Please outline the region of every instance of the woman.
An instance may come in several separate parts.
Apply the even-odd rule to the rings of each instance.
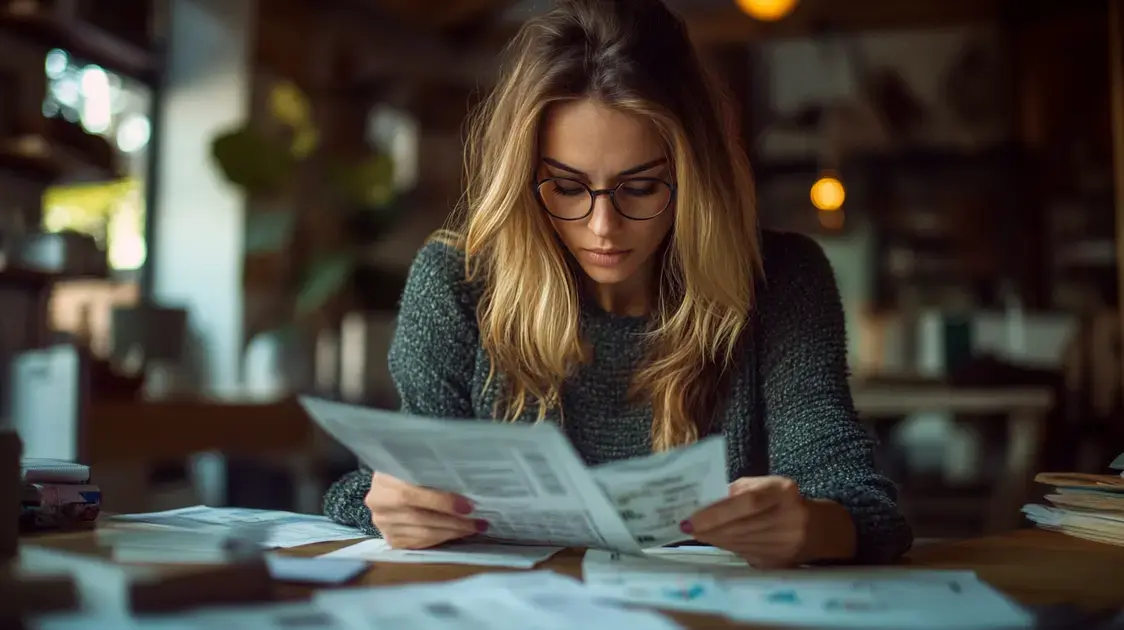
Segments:
[[[460,231],[441,233],[420,251],[411,269],[388,362],[406,412],[423,416],[559,422],[589,465],[681,446],[716,432],[728,436],[730,497],[694,514],[681,528],[699,541],[738,553],[756,566],[779,567],[818,561],[886,562],[908,550],[913,535],[896,507],[894,486],[874,470],[871,441],[856,420],[848,385],[842,308],[831,269],[821,250],[807,237],[758,232],[750,171],[720,92],[712,86],[689,42],[683,22],[658,0],[568,0],[554,11],[525,25],[510,46],[499,84],[475,116],[467,149],[468,185]],[[486,530],[466,500],[362,469],[339,480],[327,493],[324,511],[335,520],[383,535],[393,547],[424,548]]]

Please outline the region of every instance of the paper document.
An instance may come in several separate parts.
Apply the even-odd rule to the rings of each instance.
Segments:
[[[376,562],[452,564],[520,568],[531,568],[561,551],[562,547],[547,547],[504,544],[457,543],[421,550],[392,549],[383,539],[371,539],[319,556],[325,559],[359,559]]]
[[[301,402],[313,420],[350,449],[366,466],[415,484],[461,494],[477,505],[473,516],[489,523],[487,535],[476,539],[552,546],[598,548],[635,553],[668,539],[681,539],[677,524],[704,505],[727,496],[725,438],[713,438],[671,453],[592,470],[586,467],[563,432],[556,425],[429,419],[302,397]],[[699,468],[706,461],[710,468]]]
[[[215,508],[202,505],[160,512],[113,516],[111,522],[142,524],[171,527],[204,532],[215,532],[228,530],[232,528],[249,528],[258,527],[267,532],[262,541],[263,546],[269,548],[289,548],[314,543],[357,539],[367,537],[360,530],[335,523],[324,516],[242,508]]]
[[[725,582],[731,605],[728,617],[745,622],[824,628],[888,629],[915,628],[1015,629],[1033,627],[1032,615],[968,572],[950,571],[882,571],[852,578],[809,569],[802,575],[784,578],[762,576]]]
[[[681,627],[671,620],[650,611],[624,609],[598,603],[579,581],[550,572],[536,571],[527,573],[492,573],[450,582],[376,588],[360,588],[317,592],[314,602],[356,628],[407,628],[419,630],[467,629],[472,630],[571,630],[578,627],[584,630],[673,630]]]
[[[588,587],[595,590],[598,597],[604,600],[644,605],[665,609],[714,614],[725,614],[731,606],[721,580],[722,570],[711,566],[678,562],[646,554],[634,555],[596,550],[588,550],[583,558],[582,567],[583,579]],[[753,570],[743,562],[731,570],[748,572]]]
[[[634,555],[588,550],[582,564],[584,582],[599,599],[666,609],[719,614],[737,621],[823,628],[1025,628],[1030,616],[968,571],[908,570],[885,568],[817,568],[762,572],[711,548],[679,547]]]
[[[641,547],[657,547],[692,539],[680,530],[681,522],[699,509],[728,496],[726,461],[726,440],[720,437],[710,437],[692,446],[642,458],[619,461],[593,468],[591,472]]]
[[[264,557],[272,579],[284,582],[325,585],[341,585],[355,579],[369,567],[369,563],[361,559],[341,558],[337,559],[319,557],[315,558],[286,556],[273,554]]]

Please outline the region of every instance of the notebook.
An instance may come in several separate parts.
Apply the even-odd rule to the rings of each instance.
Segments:
[[[79,484],[86,483],[90,478],[89,467],[78,463],[63,460],[40,458],[22,458],[21,463],[21,479],[27,483],[68,483]]]

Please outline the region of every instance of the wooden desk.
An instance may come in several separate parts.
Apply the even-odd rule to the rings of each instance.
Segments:
[[[1121,568],[1124,564],[1124,548],[1095,543],[1041,530],[1020,530],[1009,534],[934,545],[910,552],[902,566],[923,569],[975,570],[980,578],[1021,603],[1029,605],[1071,604],[1090,611],[1124,607],[1124,590],[1120,584]],[[367,571],[357,585],[373,586],[454,580],[486,571],[516,571],[512,569],[498,569],[447,565],[379,564]],[[765,628],[769,626],[739,625],[716,617],[673,613],[673,617],[689,628],[700,630],[723,628]],[[580,578],[581,552],[567,550],[539,567]],[[325,543],[289,550],[292,555],[312,556],[342,547],[346,543]],[[279,585],[279,597],[298,599],[309,596],[310,589]]]
[[[1008,534],[928,546],[909,553],[902,566],[923,569],[973,570],[985,581],[1021,603],[1029,605],[1071,604],[1090,611],[1124,608],[1124,589],[1120,585],[1121,568],[1124,564],[1124,548],[1095,543],[1040,530],[1022,530]],[[502,569],[449,565],[379,564],[369,569],[353,586],[378,586],[454,580],[487,571],[519,571],[515,569]],[[87,546],[96,548],[93,533],[25,537],[25,542],[81,552]],[[740,625],[712,616],[671,613],[673,617],[689,628],[700,630],[724,628],[768,628],[764,626]],[[569,549],[539,567],[580,578],[581,552]],[[306,587],[276,584],[274,597],[281,600],[307,599],[313,591]],[[285,553],[297,556],[315,556],[351,543],[324,543],[289,550]]]

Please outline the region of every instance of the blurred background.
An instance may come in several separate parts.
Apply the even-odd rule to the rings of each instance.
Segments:
[[[145,511],[203,503],[316,512],[326,485],[356,464],[345,449],[312,429],[292,397],[305,393],[387,408],[398,405],[385,363],[397,303],[411,257],[459,199],[464,116],[493,81],[498,51],[523,20],[551,7],[547,0],[0,0],[0,419],[22,433],[26,455],[91,462],[108,511]],[[1030,480],[1041,470],[1101,471],[1124,446],[1119,278],[1124,189],[1124,1],[1106,0],[675,0],[701,50],[731,88],[756,176],[763,224],[815,236],[833,263],[846,312],[855,400],[866,426],[879,438],[881,463],[902,487],[903,505],[921,537],[967,536],[1024,525],[1018,508],[1041,493]]]

